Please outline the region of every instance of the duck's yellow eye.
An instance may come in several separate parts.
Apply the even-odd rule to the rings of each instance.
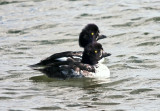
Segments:
[[[95,50],[95,53],[97,53],[97,50]]]
[[[94,34],[92,31],[91,35],[93,36]]]

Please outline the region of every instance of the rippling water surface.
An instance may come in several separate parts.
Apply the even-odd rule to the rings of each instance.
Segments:
[[[152,111],[158,111],[160,108],[160,29],[160,0],[111,0],[40,0],[1,0],[0,3],[0,80],[0,110],[4,111],[7,110],[17,111],[30,110],[60,110],[91,111],[96,110],[119,111],[133,110]],[[111,72],[111,78],[102,80],[98,79],[75,79],[65,80],[49,79],[41,73],[33,70],[27,66],[38,62],[42,59],[54,53],[69,50],[82,50],[78,45],[78,36],[82,28],[89,23],[94,23],[98,25],[102,34],[109,36],[104,40],[99,41],[103,46],[105,51],[112,53],[111,57],[105,59],[105,63],[109,68]]]

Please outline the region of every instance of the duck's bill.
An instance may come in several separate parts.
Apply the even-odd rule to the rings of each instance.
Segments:
[[[111,53],[103,52],[102,55],[102,57],[106,57],[111,56]]]
[[[108,37],[105,35],[99,35],[97,40],[103,39]]]

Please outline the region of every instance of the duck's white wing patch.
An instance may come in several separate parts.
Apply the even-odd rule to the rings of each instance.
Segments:
[[[62,61],[66,61],[71,57],[60,57],[62,58],[58,58],[55,60]],[[83,58],[78,56],[73,56],[74,59],[77,60],[75,59],[81,60]]]
[[[55,60],[63,61],[67,61],[68,57],[60,57],[62,58],[58,58]]]
[[[73,56],[73,58],[82,59],[82,57],[77,56]]]

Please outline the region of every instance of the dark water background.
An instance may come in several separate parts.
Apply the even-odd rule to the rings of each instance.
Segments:
[[[160,110],[160,0],[0,0],[0,110],[5,111],[9,110],[14,111],[32,110],[36,111],[41,110],[52,110],[85,111],[101,110],[110,111],[156,111]],[[104,64],[108,66],[111,72],[111,78],[102,80],[92,79],[77,79],[65,80],[49,79],[39,72],[32,70],[27,66],[38,62],[42,59],[54,53],[69,50],[84,50],[78,47],[78,36],[82,28],[89,23],[94,23],[99,26],[101,33],[107,35],[107,39],[99,41],[103,46],[105,51],[112,53],[112,56],[106,59]]]

